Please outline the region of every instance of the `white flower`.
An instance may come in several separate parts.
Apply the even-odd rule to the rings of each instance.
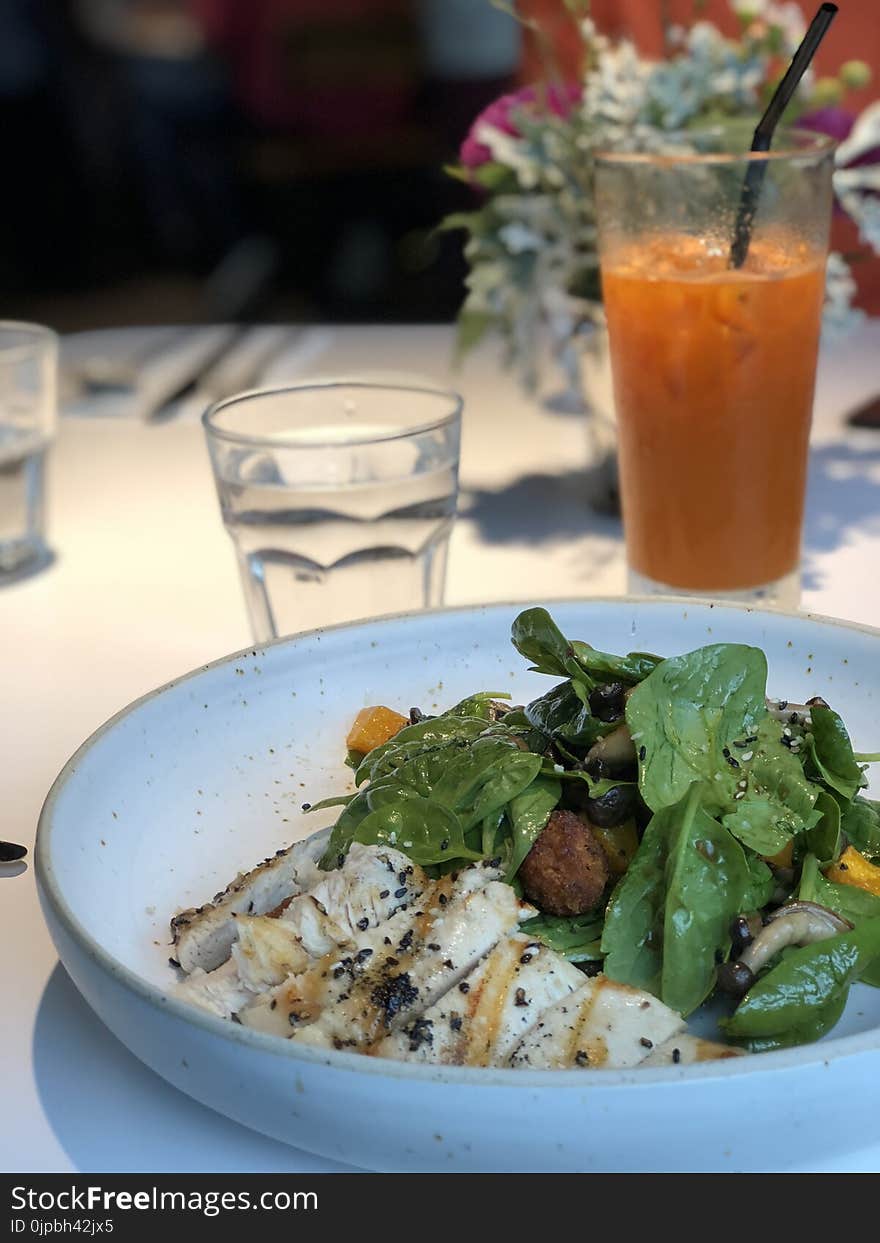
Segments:
[[[520,138],[505,132],[487,123],[483,123],[476,128],[475,138],[489,149],[492,159],[506,166],[516,173],[519,184],[524,190],[532,189],[538,184],[539,176],[535,161],[531,159]]]
[[[857,290],[849,266],[838,252],[830,252],[826,268],[826,295],[823,310],[822,328],[824,339],[833,342],[842,339],[864,318],[864,312],[851,306],[852,300]]]
[[[857,119],[847,139],[838,146],[836,152],[836,162],[839,167],[843,167],[876,147],[880,147],[880,100],[866,107]]]
[[[499,231],[499,237],[508,251],[512,254],[520,254],[527,251],[536,251],[541,248],[544,240],[537,232],[518,222],[514,222],[502,227]]]

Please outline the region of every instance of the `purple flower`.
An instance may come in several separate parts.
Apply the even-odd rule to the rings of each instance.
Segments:
[[[815,110],[800,117],[796,123],[798,127],[825,134],[838,142],[843,142],[848,138],[856,119],[851,112],[834,104]]]
[[[485,124],[511,135],[517,136],[521,133],[513,117],[516,112],[525,109],[539,113],[545,111],[562,118],[568,117],[575,106],[582,99],[582,88],[577,84],[558,86],[550,84],[545,87],[528,86],[516,92],[499,97],[477,116],[460,148],[460,160],[467,168],[476,169],[491,159],[491,151],[476,136],[478,129]]]
[[[845,143],[850,136],[857,122],[857,117],[840,106],[828,106],[804,115],[797,122],[798,127],[804,128],[823,133],[829,136],[839,143]],[[874,146],[860,152],[855,158],[838,161],[838,167],[855,168],[880,162],[880,146]]]

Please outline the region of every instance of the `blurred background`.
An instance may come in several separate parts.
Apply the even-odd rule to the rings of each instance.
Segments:
[[[444,174],[477,112],[500,94],[538,78],[545,53],[527,29],[486,0],[0,0],[0,118],[5,164],[0,210],[0,317],[32,319],[65,331],[111,325],[224,320],[402,322],[451,320],[463,297],[461,235],[434,231],[444,213],[471,205],[472,190]],[[661,54],[664,26],[703,16],[729,26],[729,10],[722,0],[594,0],[592,12],[601,30],[633,37],[645,52]],[[873,84],[851,98],[857,108],[880,95],[880,3],[876,0],[841,0],[841,13],[819,56],[818,71],[857,56],[874,68]],[[523,0],[519,12],[543,18],[564,75],[577,73],[565,0]],[[858,274],[862,304],[880,310],[878,264]],[[803,12],[812,15],[815,0],[802,0]]]

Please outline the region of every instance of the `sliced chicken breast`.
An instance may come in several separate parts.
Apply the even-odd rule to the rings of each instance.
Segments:
[[[420,897],[430,883],[423,869],[412,863],[406,855],[390,847],[368,846],[353,842],[341,868],[321,875],[321,879],[305,894],[295,897],[280,916],[280,922],[294,930],[309,958],[317,959],[356,938],[367,929],[379,925],[401,908],[405,908]]]
[[[199,968],[209,973],[228,958],[235,938],[235,914],[263,914],[274,909],[289,898],[314,886],[325,873],[318,866],[318,861],[325,850],[330,828],[277,853],[247,873],[241,874],[209,903],[179,912],[170,922],[176,960],[187,974]]]
[[[524,1034],[538,1021],[543,1010],[574,991],[584,982],[584,974],[558,954],[520,933],[503,939],[466,977],[461,986],[448,992],[418,1018],[382,1040],[373,1051],[376,1055],[400,1060],[475,1066],[503,1065]]]
[[[173,996],[228,1020],[243,1007],[254,1001],[254,994],[242,983],[235,963],[230,959],[211,972],[196,968],[171,990]]]
[[[445,877],[429,886],[416,904],[356,938],[341,958],[338,951],[326,956],[311,969],[265,994],[238,1016],[245,1025],[318,1044],[341,1047],[364,1047],[422,1012],[451,987],[460,982],[477,961],[528,912],[510,887],[497,881],[498,870],[479,865]]]
[[[661,1045],[671,1036],[684,1030],[685,1024],[680,1015],[649,994],[599,975],[583,982],[577,991],[547,1009],[515,1049],[510,1059],[510,1066],[537,1069],[558,1069],[571,1067],[624,1068],[640,1064],[654,1047]]]
[[[687,1033],[680,1033],[654,1048],[642,1062],[640,1066],[663,1066],[676,1064],[689,1065],[700,1062],[745,1056],[746,1050],[737,1047],[707,1040]]]

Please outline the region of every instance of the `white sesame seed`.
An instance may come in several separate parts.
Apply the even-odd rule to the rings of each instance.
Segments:
[[[745,797],[745,790],[740,790],[734,794],[734,799],[739,800]]]
[[[790,738],[792,735],[792,730],[788,727],[783,728],[783,736]]]
[[[752,760],[754,756],[754,751],[747,751],[742,754],[741,758],[742,762],[748,762]]]

